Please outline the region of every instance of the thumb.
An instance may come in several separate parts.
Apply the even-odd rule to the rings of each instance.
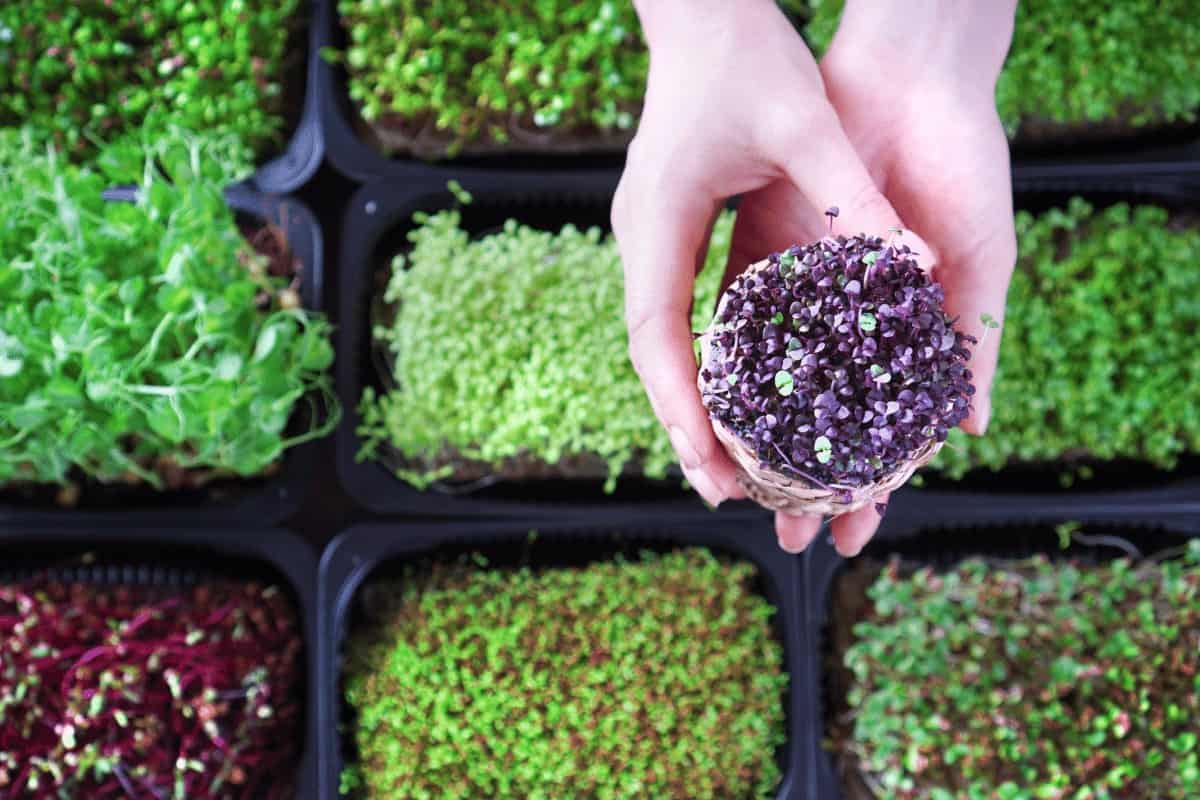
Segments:
[[[898,247],[907,246],[915,253],[922,268],[931,271],[937,262],[932,247],[918,235],[906,229],[897,212],[880,190],[845,133],[835,114],[831,117],[820,125],[817,131],[808,135],[802,146],[787,147],[786,151],[789,155],[779,160],[779,166],[786,176],[818,211],[837,211],[826,231],[851,236],[862,233],[889,239]]]

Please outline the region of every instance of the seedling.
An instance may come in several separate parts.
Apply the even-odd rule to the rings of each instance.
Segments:
[[[702,397],[714,422],[744,441],[764,469],[822,487],[861,488],[877,482],[942,440],[967,415],[972,388],[966,364],[973,339],[956,330],[942,305],[942,291],[918,265],[910,247],[885,245],[878,236],[838,236],[775,254],[737,278],[722,297],[701,371]],[[785,276],[777,267],[787,259],[804,267]],[[778,325],[782,318],[791,322],[791,331]]]
[[[0,789],[20,797],[287,797],[294,784],[303,717],[302,642],[294,609],[278,587],[220,583],[170,591],[59,582],[40,575],[27,581],[0,585],[0,635],[4,643],[0,681]]]
[[[392,260],[391,277],[384,299],[395,310],[374,331],[376,340],[391,356],[385,391],[365,390],[361,404],[363,457],[382,459],[414,486],[423,487],[439,479],[490,476],[522,477],[529,470],[545,475],[547,465],[561,465],[559,474],[570,475],[570,464],[591,459],[610,491],[624,470],[660,479],[676,460],[666,433],[657,422],[629,358],[623,310],[623,281],[620,258],[613,240],[596,229],[582,231],[569,224],[556,233],[533,229],[510,219],[502,231],[474,239],[462,226],[459,212],[453,210],[422,216],[409,236],[413,248]],[[717,222],[705,264],[696,284],[694,328],[704,328],[711,316],[729,245],[733,217],[725,213]]]
[[[292,445],[329,432],[338,420],[328,369],[332,361],[328,322],[315,313],[290,306],[293,276],[272,274],[277,265],[258,255],[244,238],[222,193],[241,173],[228,156],[236,147],[233,137],[203,138],[177,131],[145,145],[124,141],[104,147],[97,158],[120,174],[140,177],[138,204],[105,202],[100,195],[110,179],[91,168],[76,167],[36,144],[34,132],[0,131],[0,249],[0,295],[0,483],[70,484],[79,481],[145,483],[157,489],[198,484],[214,476],[262,475]],[[287,429],[297,402],[311,391],[326,399],[300,430]],[[293,262],[285,253],[280,266],[289,272]]]
[[[1200,82],[1196,82],[1193,66],[1200,58],[1200,27],[1178,25],[1178,19],[1188,19],[1196,13],[1192,0],[1167,0],[1161,3],[1102,4],[1081,0],[1050,0],[1018,5],[1012,45],[996,86],[997,109],[1010,135],[1048,123],[1076,127],[1092,124],[1138,128],[1155,124],[1195,121],[1200,105]],[[819,54],[831,43],[845,0],[807,0],[812,12],[805,33]]]
[[[389,796],[400,786],[406,795],[444,798],[589,796],[718,800],[773,797],[781,777],[774,750],[785,741],[783,694],[788,685],[781,646],[771,635],[772,606],[751,588],[756,570],[746,562],[724,562],[702,548],[597,562],[582,568],[486,569],[468,558],[410,569],[402,580],[368,588],[372,619],[351,635],[346,647],[345,696],[357,714],[352,732],[360,759],[342,777],[343,790],[359,789],[368,797]]]
[[[898,799],[977,797],[1017,798],[1146,797],[1188,800],[1200,783],[1200,754],[1194,725],[1200,710],[1200,682],[1194,669],[1200,641],[1200,542],[1192,541],[1174,560],[1116,560],[1100,566],[1048,562],[1044,557],[996,565],[973,558],[942,574],[892,561],[870,588],[866,618],[854,627],[855,642],[842,659],[854,679],[847,695],[852,732],[843,745],[878,796]],[[1062,537],[1079,535],[1073,526],[1060,528]]]
[[[289,31],[297,22],[300,0],[274,0],[264,3],[241,0],[109,0],[105,2],[69,3],[55,0],[0,3],[0,126],[27,125],[40,144],[54,143],[71,159],[90,159],[97,155],[96,141],[108,141],[136,131],[148,132],[152,139],[166,135],[171,126],[240,137],[239,160],[248,164],[269,145],[278,144],[284,126],[281,83]]]
[[[979,344],[981,347],[986,340],[989,330],[1000,328],[1000,323],[990,314],[985,312],[980,315],[980,321],[984,328],[983,333],[980,338]]]
[[[986,438],[950,433],[956,449],[945,448],[930,466],[957,478],[976,466],[1000,470],[1014,461],[1048,464],[1067,482],[1087,478],[1092,464],[1113,459],[1132,459],[1164,470],[1173,467],[1181,456],[1200,449],[1200,418],[1194,412],[1200,393],[1200,360],[1196,359],[1193,333],[1200,328],[1200,309],[1193,300],[1200,295],[1200,230],[1180,224],[1163,208],[1117,204],[1098,211],[1079,198],[1036,216],[1023,212],[1016,215],[1019,259],[1008,294],[1003,339],[991,402],[992,414]],[[985,333],[1000,321],[981,316]],[[1152,272],[1139,268],[1148,262],[1158,265]]]

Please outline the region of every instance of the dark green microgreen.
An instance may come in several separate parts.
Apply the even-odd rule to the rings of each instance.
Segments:
[[[1196,359],[1193,334],[1200,326],[1200,269],[1200,230],[1161,208],[1120,203],[1098,210],[1078,197],[1064,207],[1033,215],[1022,211],[1016,218],[1019,258],[1009,292],[987,437],[972,437],[955,430],[931,466],[955,478],[976,467],[1000,469],[1012,462],[1062,462],[1057,468],[1064,483],[1089,477],[1093,464],[1126,458],[1169,470],[1183,454],[1200,452],[1200,420],[1195,399],[1200,396],[1200,359]],[[985,333],[1000,320],[980,314]]]
[[[102,2],[63,2],[59,0],[30,0],[0,4],[0,127],[26,126],[39,144],[53,143],[74,161],[98,156],[97,141],[108,141],[137,131],[159,139],[174,125],[218,135],[237,135],[237,159],[247,164],[280,146],[284,127],[284,85],[289,33],[302,24],[300,0],[186,0],[106,0]]]
[[[1096,3],[1089,0],[1043,0],[1018,4],[1012,45],[996,85],[996,107],[1010,135],[1044,136],[1065,133],[1096,123],[1132,128],[1165,123],[1194,121],[1200,108],[1200,82],[1195,80],[1195,65],[1200,62],[1200,26],[1177,24],[1196,15],[1194,0],[1163,0],[1159,2]],[[845,0],[806,0],[811,12],[805,33],[819,54],[831,43]]]

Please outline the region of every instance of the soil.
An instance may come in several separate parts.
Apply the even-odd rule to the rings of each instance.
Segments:
[[[132,472],[126,473],[119,482],[101,483],[79,470],[72,470],[64,485],[24,483],[0,485],[0,503],[23,507],[96,508],[102,507],[125,508],[132,502],[142,506],[147,499],[158,499],[176,506],[191,493],[201,493],[200,501],[218,501],[246,488],[247,480],[227,471],[208,469],[187,469],[168,456],[161,456],[143,465],[161,477],[164,487],[162,491],[151,488]],[[299,296],[295,287],[303,266],[288,245],[284,229],[269,222],[238,220],[239,230],[257,254],[267,259],[269,275],[280,277],[293,276],[292,285],[280,292],[279,303],[284,304],[291,302],[291,292],[299,305]],[[281,462],[269,466],[257,479],[251,479],[250,485],[279,473]],[[261,307],[270,306],[270,298],[262,292],[256,300]],[[171,492],[171,498],[164,497],[164,492]]]
[[[484,130],[477,138],[461,144],[453,153],[453,157],[501,155],[521,153],[555,154],[559,155],[608,154],[623,152],[633,138],[634,130],[606,132],[594,127],[540,130],[533,125],[531,120],[515,116],[498,119],[494,121],[508,132],[508,141],[499,141]],[[421,119],[414,119],[392,114],[370,123],[359,115],[356,108],[356,129],[367,142],[388,157],[409,156],[430,160],[451,157],[449,152],[457,137],[435,128],[432,115]]]

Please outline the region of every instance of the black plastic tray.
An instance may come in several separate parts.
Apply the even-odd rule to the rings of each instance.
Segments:
[[[227,524],[266,525],[276,524],[297,510],[313,471],[317,444],[314,440],[285,451],[280,470],[270,477],[222,482],[222,489],[155,492],[147,487],[86,487],[83,501],[75,508],[60,508],[47,504],[32,504],[7,496],[0,504],[0,523],[16,526],[66,523],[104,527],[115,524],[136,525],[173,525],[184,519],[190,524],[219,522]],[[300,290],[303,307],[320,311],[323,307],[323,245],[321,228],[311,211],[296,199],[267,196],[239,183],[226,191],[227,202],[239,215],[272,223],[283,229],[288,244],[303,266]],[[137,189],[123,187],[105,191],[106,199],[131,203]],[[98,502],[88,503],[89,494],[96,494]]]
[[[582,481],[572,490],[555,481],[505,482],[503,495],[496,488],[450,496],[436,490],[416,491],[376,462],[357,463],[359,417],[356,408],[362,388],[375,380],[371,358],[370,309],[379,269],[386,269],[387,257],[404,247],[412,211],[452,207],[454,198],[441,182],[387,182],[368,184],[352,197],[346,212],[341,262],[338,391],[346,413],[338,433],[338,471],[343,485],[358,502],[375,512],[441,516],[477,514],[531,515],[546,510],[545,504],[579,499]],[[996,473],[980,470],[962,482],[950,482],[931,473],[924,488],[907,487],[893,494],[884,536],[901,524],[944,517],[964,523],[1068,514],[1096,522],[1132,507],[1170,507],[1169,513],[1196,513],[1200,508],[1200,457],[1187,457],[1175,472],[1157,471],[1133,462],[1098,465],[1096,479],[1078,482],[1072,490],[1060,489],[1056,465],[1010,469]],[[487,230],[511,215],[530,223],[554,227],[569,219],[580,224],[607,224],[607,206],[619,176],[614,169],[607,172],[493,176],[463,180],[476,199],[463,213],[466,228]],[[1026,170],[1014,170],[1015,207],[1036,210],[1059,204],[1079,193],[1100,207],[1122,200],[1157,203],[1176,210],[1200,209],[1200,161],[1195,172],[1174,167],[1160,172],[1109,170],[1100,165],[1052,176],[1029,177]],[[637,485],[637,478],[618,481],[618,496],[606,499],[597,488],[580,502],[624,503],[621,485]],[[660,491],[637,498],[642,501],[696,503],[695,498]]]
[[[454,207],[455,199],[443,183],[402,184],[380,181],[361,188],[349,202],[343,227],[341,262],[337,378],[344,415],[337,434],[337,468],[342,485],[357,502],[375,512],[438,516],[486,514],[527,516],[552,512],[558,507],[604,509],[660,504],[685,509],[699,509],[702,503],[695,494],[682,488],[682,476],[658,482],[633,475],[620,478],[614,495],[603,494],[603,480],[571,479],[504,481],[483,490],[450,494],[433,488],[419,492],[376,461],[360,462],[355,459],[361,442],[356,432],[361,420],[357,407],[364,386],[376,384],[376,368],[372,360],[371,307],[379,276],[389,270],[390,256],[407,246],[403,234],[412,227],[412,212]],[[616,171],[462,180],[463,186],[473,194],[475,200],[463,210],[464,227],[477,231],[493,230],[512,215],[527,223],[557,230],[564,222],[607,227],[611,199],[618,177]]]
[[[345,69],[339,65],[329,63],[321,54],[321,48],[343,46],[345,38],[337,9],[337,0],[315,0],[313,45],[309,55],[313,68],[309,73],[316,81],[320,128],[328,159],[336,170],[352,180],[363,183],[382,178],[399,181],[430,180],[444,184],[448,178],[499,176],[510,172],[519,174],[523,168],[533,174],[551,167],[610,169],[624,163],[624,152],[565,154],[543,154],[514,152],[474,157],[460,157],[440,162],[431,162],[403,156],[389,157],[366,141],[355,128],[358,113],[349,97]]]
[[[0,527],[0,579],[27,576],[33,567],[46,569],[52,577],[82,582],[174,588],[205,579],[262,580],[280,585],[292,599],[304,639],[305,703],[304,729],[295,733],[305,738],[297,766],[297,800],[316,800],[320,795],[317,789],[319,721],[319,656],[316,558],[308,545],[288,532],[266,528],[239,532],[233,536],[212,529],[167,527],[140,530],[109,527],[93,530],[81,527],[28,530],[11,527]],[[96,555],[96,561],[90,566],[69,566],[69,562],[88,552]]]
[[[1200,141],[1191,145],[1132,153],[1124,152],[1104,158],[1090,158],[1085,160],[1066,158],[1016,158],[1012,170],[1014,189],[1018,194],[1035,192],[1086,193],[1093,192],[1155,196],[1182,201],[1196,201],[1200,188]]]
[[[867,545],[861,557],[883,560],[892,555],[917,564],[946,569],[969,557],[1019,558],[1041,553],[1053,558],[1077,558],[1097,562],[1128,555],[1120,547],[1102,542],[1104,534],[1120,537],[1135,545],[1145,557],[1200,534],[1200,513],[1176,517],[1161,517],[1152,507],[1127,509],[1124,514],[1115,514],[1101,526],[1086,526],[1084,533],[1096,537],[1087,544],[1073,543],[1069,551],[1060,551],[1053,527],[1057,523],[1075,521],[1077,517],[1044,515],[1024,521],[1010,520],[999,526],[978,519],[955,526],[910,528],[899,538],[877,538]],[[817,800],[841,800],[844,792],[835,764],[835,756],[824,748],[828,707],[835,700],[830,696],[827,672],[831,656],[827,633],[831,618],[830,597],[835,582],[849,562],[836,554],[828,536],[821,535],[802,557],[801,582],[805,589],[805,632],[808,640],[804,652],[814,679],[808,718],[814,726],[806,739],[814,744],[813,761],[816,765],[818,792],[811,796]]]
[[[928,472],[924,488],[907,486],[893,494],[881,532],[884,537],[925,525],[999,524],[1005,522],[1042,522],[1065,518],[1098,523],[1127,517],[1131,510],[1151,511],[1170,519],[1200,519],[1200,458],[1193,454],[1182,458],[1175,471],[1158,470],[1136,461],[1118,461],[1095,464],[1096,478],[1078,481],[1069,489],[1060,488],[1056,464],[1016,466],[997,472],[980,468],[958,483]],[[1121,201],[1157,204],[1172,210],[1192,212],[1200,208],[1200,161],[1190,166],[1176,162],[1160,171],[1145,168],[1111,169],[1097,163],[1086,168],[1060,166],[1054,174],[1030,174],[1030,169],[1014,168],[1014,207],[1034,211],[1064,204],[1072,195],[1081,195],[1099,208]]]
[[[320,166],[325,151],[318,102],[315,54],[317,46],[316,0],[303,0],[297,13],[305,24],[289,41],[289,47],[298,47],[297,58],[299,62],[293,72],[283,77],[284,103],[301,94],[299,91],[290,91],[286,81],[301,81],[303,85],[302,106],[296,122],[282,151],[260,164],[248,183],[259,191],[270,194],[283,194],[295,191],[308,181]]]
[[[807,738],[811,674],[804,649],[799,558],[779,551],[766,513],[661,516],[616,514],[546,520],[509,520],[501,522],[370,524],[357,526],[336,537],[320,560],[320,636],[321,728],[320,783],[324,798],[338,798],[338,780],[344,766],[343,740],[338,726],[343,717],[340,682],[341,650],[358,590],[369,578],[421,557],[506,548],[521,553],[531,529],[539,531],[535,548],[546,548],[559,554],[544,554],[535,561],[546,564],[591,560],[622,549],[611,540],[614,533],[627,547],[702,546],[750,561],[757,566],[765,596],[777,607],[775,626],[784,647],[784,662],[791,678],[785,709],[789,741],[779,754],[783,775],[777,796],[781,800],[815,797],[814,748]]]

